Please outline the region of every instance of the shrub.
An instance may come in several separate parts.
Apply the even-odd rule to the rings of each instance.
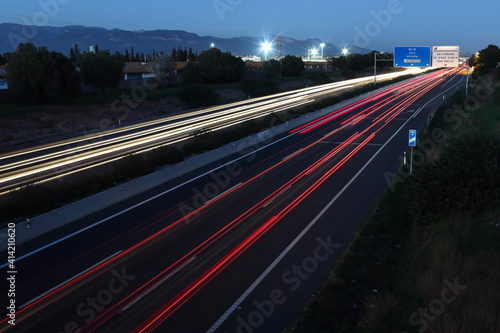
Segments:
[[[416,222],[425,226],[453,211],[458,213],[466,211],[477,213],[481,212],[488,208],[500,206],[500,143],[491,135],[480,132],[468,132],[452,140],[448,147],[444,149],[440,158],[435,165],[428,164],[417,171],[411,194],[412,199],[409,201],[410,211]]]
[[[257,77],[255,78],[249,78],[241,82],[241,90],[245,93],[252,96],[261,96],[274,93],[278,91],[279,85],[277,81],[270,79]]]
[[[218,98],[218,94],[213,91],[210,87],[199,84],[194,85],[190,85],[182,87],[179,94],[181,101],[187,104],[191,107],[198,107],[211,105],[215,104]]]

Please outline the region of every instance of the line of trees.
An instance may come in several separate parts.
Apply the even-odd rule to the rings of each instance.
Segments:
[[[272,78],[277,76],[290,77],[296,77],[300,76],[305,69],[305,65],[301,57],[288,55],[279,60],[272,59],[266,62],[263,67],[264,75],[269,78]]]
[[[172,61],[186,62],[187,61],[196,61],[198,54],[193,52],[192,48],[188,49],[184,47],[183,50],[180,46],[176,48],[172,48],[169,56],[163,51],[157,52],[153,49],[152,53],[145,54],[144,52],[136,52],[132,46],[130,50],[126,49],[124,53],[116,51],[114,55],[124,62],[149,62],[153,61],[159,57],[163,58],[167,58]],[[76,43],[70,50],[70,57],[74,62],[76,59],[80,53],[79,47]]]
[[[188,62],[183,72],[182,83],[186,85],[188,84],[209,83],[218,83],[239,82],[242,78],[247,69],[246,65],[242,59],[231,55],[231,52],[222,52],[217,48],[213,48],[202,52],[197,58],[196,62]]]
[[[328,60],[331,67],[340,71],[363,71],[370,68],[373,68],[374,64],[374,53],[378,51],[373,51],[368,54],[354,54],[344,55],[337,57],[331,58]],[[388,61],[381,62],[377,62],[377,69],[386,69],[392,66],[392,62]]]
[[[60,53],[56,52],[50,52],[44,47],[37,48],[34,44],[30,43],[25,44],[21,43],[13,54],[8,64],[7,79],[9,87],[9,93],[16,101],[29,102],[35,104],[45,103],[51,100],[64,100],[69,99],[77,95],[79,90],[80,76],[71,60]]]
[[[99,51],[95,53],[85,52],[81,53],[73,51],[69,58],[61,53],[53,51],[49,52],[46,47],[37,47],[31,42],[20,44],[10,58],[8,63],[7,78],[9,89],[9,94],[14,101],[26,103],[39,104],[55,101],[65,101],[75,97],[81,93],[82,82],[91,88],[101,92],[108,88],[115,88],[123,76],[123,62],[116,56],[110,55],[108,51]]]

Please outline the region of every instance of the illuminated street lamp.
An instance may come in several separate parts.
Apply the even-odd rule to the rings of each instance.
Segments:
[[[321,43],[320,45],[321,49],[321,58],[324,59],[324,48],[326,45],[325,43]]]
[[[268,55],[268,54],[272,47],[272,44],[269,42],[263,42],[261,46],[262,50],[264,53],[264,59],[266,62]]]
[[[210,45],[210,48],[214,48],[215,46],[214,42],[213,44],[212,42]]]
[[[312,50],[308,50],[308,54],[309,60],[311,60],[311,56],[314,57],[317,55],[318,51],[317,49],[310,49]]]
[[[348,52],[348,48],[343,48],[342,50],[342,54],[345,56],[347,56]]]

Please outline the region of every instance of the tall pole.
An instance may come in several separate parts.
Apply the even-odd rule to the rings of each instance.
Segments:
[[[413,146],[411,146],[410,162],[410,174],[412,174],[412,170],[413,158]]]
[[[374,86],[376,86],[376,57],[377,53],[375,51],[374,53]]]
[[[469,58],[467,58],[467,71],[466,86],[466,96],[468,95],[469,81]]]

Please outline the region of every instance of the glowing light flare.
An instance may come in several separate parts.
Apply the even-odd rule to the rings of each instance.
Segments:
[[[261,47],[262,51],[266,52],[266,53],[270,51],[272,49],[272,45],[271,43],[266,41],[261,44]]]

